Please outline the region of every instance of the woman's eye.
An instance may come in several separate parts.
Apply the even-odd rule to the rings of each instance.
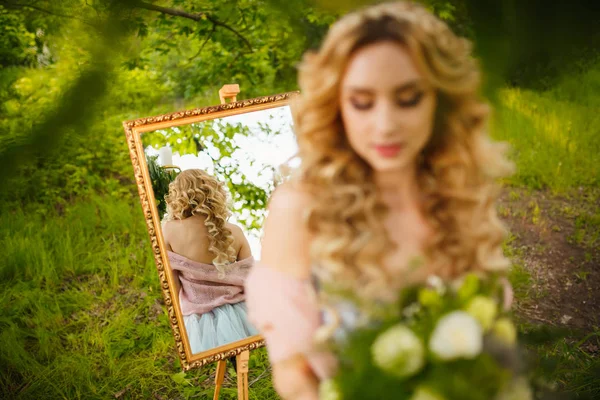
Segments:
[[[353,107],[358,110],[366,110],[372,107],[373,106],[373,102],[368,100],[364,100],[352,99],[350,101]]]
[[[398,105],[404,108],[407,108],[414,107],[419,104],[424,94],[423,92],[419,92],[414,94],[411,98],[405,99],[407,98],[399,98],[397,101]]]

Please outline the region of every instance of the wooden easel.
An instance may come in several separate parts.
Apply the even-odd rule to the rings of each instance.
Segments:
[[[237,376],[238,400],[248,400],[248,373],[249,351],[247,350],[236,356]],[[221,360],[217,362],[217,367],[215,381],[215,390],[213,400],[218,400],[224,378],[226,367],[226,360]]]
[[[221,103],[222,104],[228,103],[226,102],[228,98],[231,102],[235,102],[238,94],[240,93],[240,88],[238,84],[225,84],[219,91],[219,95]]]
[[[238,400],[248,400],[248,373],[249,351],[245,350],[236,356],[237,381],[238,393]],[[219,95],[221,104],[227,103],[227,99],[234,102],[237,96],[240,92],[239,84],[225,84],[219,91]],[[217,362],[217,367],[215,381],[215,390],[213,400],[218,400],[220,391],[223,383],[226,369],[226,360],[221,360]]]

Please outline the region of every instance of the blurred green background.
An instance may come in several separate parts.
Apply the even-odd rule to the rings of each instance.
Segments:
[[[218,89],[225,83],[240,83],[242,91],[238,99],[297,90],[295,66],[304,51],[318,46],[329,26],[339,15],[369,1],[251,0],[167,0],[163,1],[103,0],[0,0],[0,238],[4,252],[0,265],[0,397],[8,399],[167,399],[212,398],[213,366],[182,374],[163,305],[121,122],[125,120],[218,103]],[[511,144],[519,171],[506,182],[506,201],[499,209],[515,233],[506,248],[515,261],[513,275],[524,334],[540,324],[561,325],[552,310],[534,319],[533,306],[556,299],[557,293],[532,290],[540,277],[530,258],[545,260],[550,248],[537,248],[531,253],[521,251],[528,236],[518,234],[526,222],[570,244],[574,260],[582,260],[573,282],[588,289],[599,282],[600,212],[598,208],[600,175],[600,14],[597,1],[427,0],[421,1],[459,33],[472,39],[485,71],[485,92],[495,107],[492,135]],[[563,325],[578,329],[550,344],[532,346],[542,359],[558,358],[560,366],[546,373],[545,378],[580,398],[600,398],[599,323],[591,318],[571,327],[574,310]],[[250,399],[275,399],[266,355],[263,349],[252,353]],[[222,398],[236,398],[235,372],[230,369]],[[593,298],[576,311],[593,315],[599,303]],[[554,203],[564,219],[554,221]]]

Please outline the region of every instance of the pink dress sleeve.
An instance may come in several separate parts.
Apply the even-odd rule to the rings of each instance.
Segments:
[[[321,317],[314,290],[310,282],[296,279],[286,274],[269,267],[256,263],[250,272],[245,284],[246,300],[249,320],[261,333],[265,339],[271,363],[276,363],[298,354],[304,355],[316,375],[322,380],[332,375],[336,364],[335,358],[329,353],[316,350],[314,343],[314,336],[321,323]]]

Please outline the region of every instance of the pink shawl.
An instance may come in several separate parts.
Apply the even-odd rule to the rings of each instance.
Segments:
[[[247,276],[254,262],[253,256],[225,266],[226,274],[220,278],[219,272],[214,265],[194,261],[174,252],[168,251],[169,260],[172,269],[178,272],[181,288],[179,293],[182,315],[203,314],[225,304],[234,304],[245,300],[244,285]]]

